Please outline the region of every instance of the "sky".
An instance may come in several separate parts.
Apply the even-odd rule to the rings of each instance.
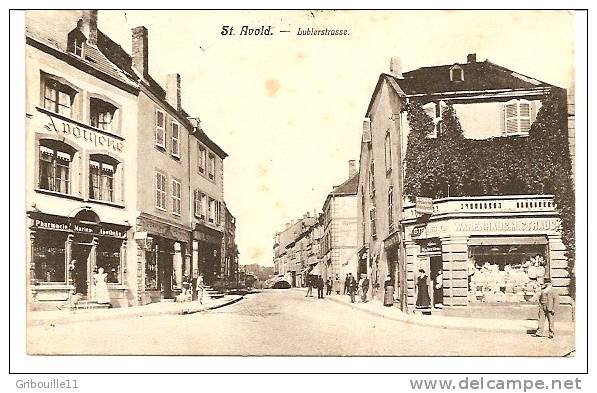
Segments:
[[[130,28],[143,25],[149,30],[149,70],[151,75],[165,87],[165,74],[180,73],[183,108],[193,117],[200,116],[205,132],[230,155],[224,162],[225,200],[236,220],[240,264],[272,265],[273,236],[288,222],[308,212],[320,211],[327,194],[348,178],[348,160],[359,160],[361,127],[365,112],[380,73],[389,71],[390,57],[400,56],[404,72],[424,66],[465,62],[468,53],[476,53],[478,61],[488,60],[518,72],[570,90],[574,83],[574,15],[564,11],[127,11],[99,11],[98,27],[130,53],[131,45]],[[273,36],[221,36],[222,26],[233,26],[238,33],[243,25],[251,27],[272,26]],[[347,36],[297,36],[297,28],[348,29]]]

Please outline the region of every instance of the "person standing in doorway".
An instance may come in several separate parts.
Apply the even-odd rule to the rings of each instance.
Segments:
[[[539,298],[539,309],[538,328],[536,332],[533,336],[538,337],[545,337],[545,331],[544,331],[546,319],[548,323],[548,336],[551,340],[554,336],[554,319],[555,311],[559,303],[559,297],[556,291],[552,286],[551,279],[546,277],[543,282]]]
[[[436,308],[443,308],[443,274],[441,269],[437,271],[437,275],[434,281],[433,301],[435,309]]]
[[[311,276],[309,275],[307,275],[306,280],[307,292],[305,297],[312,297],[313,280]]]
[[[416,282],[415,288],[416,308],[419,309],[425,309],[430,308],[431,301],[429,292],[431,286],[429,277],[426,273],[424,269],[419,269],[419,275]]]
[[[384,283],[384,306],[391,306],[393,305],[394,287],[393,281],[391,276],[392,275],[388,274]]]
[[[364,303],[368,302],[367,301],[367,293],[369,288],[369,284],[370,282],[367,276],[368,275],[363,274],[364,277],[363,277],[361,285],[362,294],[361,301]]]

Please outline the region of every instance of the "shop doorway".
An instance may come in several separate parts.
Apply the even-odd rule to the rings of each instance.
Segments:
[[[159,249],[158,254],[158,260],[159,284],[162,295],[164,299],[173,299],[172,282],[173,271],[172,254],[167,250]]]
[[[443,264],[441,256],[430,256],[430,276],[431,282],[433,286],[433,306],[443,306]]]
[[[72,265],[74,260],[74,266],[72,267],[71,276],[72,281],[75,288],[75,293],[85,296],[87,296],[89,291],[89,270],[90,262],[89,260],[91,248],[91,244],[79,243],[74,243],[72,247],[72,254],[71,263]]]

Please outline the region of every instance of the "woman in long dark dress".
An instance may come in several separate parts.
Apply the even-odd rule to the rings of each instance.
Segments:
[[[394,285],[391,277],[388,273],[388,275],[384,283],[384,306],[392,306],[393,304],[394,289]]]
[[[417,279],[416,288],[416,308],[429,308],[431,303],[429,292],[430,284],[430,280],[424,269],[419,269],[419,275]]]

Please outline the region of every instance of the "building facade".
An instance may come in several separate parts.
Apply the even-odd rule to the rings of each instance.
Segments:
[[[165,90],[150,76],[148,65],[148,32],[143,26],[132,30],[132,56],[99,30],[97,10],[79,11],[31,11],[26,13],[26,42],[27,212],[28,223],[27,258],[29,269],[29,305],[31,309],[45,309],[71,305],[81,300],[93,301],[93,277],[101,268],[106,272],[111,306],[137,305],[171,298],[180,290],[183,280],[211,272],[209,260],[217,260],[218,270],[221,265],[224,226],[223,199],[223,160],[227,155],[189,117],[181,107],[180,76],[170,75]],[[204,221],[216,232],[214,249],[193,254],[197,225],[193,195],[197,189],[209,196]],[[197,172],[200,146],[208,147],[204,177]],[[207,262],[199,263],[203,254]]]
[[[322,268],[322,274],[325,280],[338,276],[342,277],[349,272],[353,272],[355,265],[354,261],[357,249],[357,197],[358,175],[355,161],[350,160],[349,164],[348,179],[340,185],[335,187],[327,196],[322,209],[322,222],[323,236],[321,240]]]
[[[478,62],[475,54],[469,54],[466,63],[421,68],[413,71],[402,73],[399,58],[392,59],[389,73],[380,76],[366,113],[362,134],[360,172],[358,188],[358,220],[359,272],[367,272],[373,286],[389,274],[396,286],[395,299],[402,311],[412,310],[415,305],[415,284],[421,268],[430,276],[432,286],[442,288],[433,294],[433,303],[447,306],[446,310],[491,304],[518,305],[534,300],[538,273],[530,265],[539,264],[544,277],[551,277],[561,296],[562,303],[570,304],[569,280],[563,246],[558,229],[558,217],[551,195],[520,195],[450,198],[436,200],[422,199],[415,205],[415,198],[404,194],[405,157],[409,130],[405,107],[410,101],[419,103],[435,124],[435,131],[430,137],[435,138],[441,129],[441,114],[451,104],[461,123],[465,139],[525,138],[540,108],[542,95],[553,86],[486,61]],[[370,293],[374,298],[383,296],[383,285],[376,285]]]

